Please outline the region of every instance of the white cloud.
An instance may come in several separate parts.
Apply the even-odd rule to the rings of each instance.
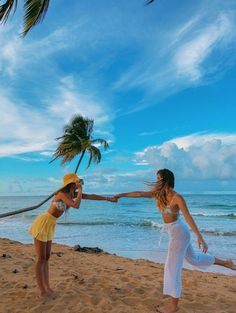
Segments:
[[[189,135],[181,137],[175,138],[166,142],[174,143],[176,144],[178,148],[183,148],[187,150],[190,146],[195,145],[193,146],[199,147],[203,144],[216,140],[216,139],[221,141],[226,145],[232,145],[236,144],[236,136],[235,134],[225,133],[209,133],[199,132],[201,133],[196,133]]]
[[[23,103],[16,102],[1,91],[0,100],[1,119],[0,140],[0,156],[4,156],[30,152],[42,150],[52,146],[56,133],[52,123],[52,119],[45,114],[45,112],[38,110],[40,109],[30,107]]]
[[[46,156],[50,156],[51,157],[53,152],[51,151],[44,151],[39,153],[41,154],[39,155]]]
[[[221,40],[231,35],[234,30],[233,20],[232,22],[227,14],[220,14],[217,20],[211,25],[202,29],[199,34],[196,35],[196,37],[190,40],[178,48],[178,49],[174,57],[174,62],[177,71],[177,75],[181,75],[185,76],[191,80],[189,81],[195,81],[200,80],[207,70],[207,65],[205,70],[203,67],[203,63],[211,53],[217,44],[222,45]]]
[[[0,72],[2,72],[10,76],[14,76],[15,70],[22,62],[21,55],[22,50],[23,52],[23,44],[21,40],[18,37],[14,36],[10,41],[8,40],[4,43],[3,41],[2,46],[2,47],[0,51]],[[1,35],[0,38],[1,40]]]
[[[25,162],[40,162],[45,160],[42,158],[25,157],[19,156],[13,156],[10,158],[14,158]]]
[[[58,87],[58,91],[55,96],[47,100],[48,104],[49,111],[56,117],[62,118],[66,121],[70,121],[69,120],[74,113],[79,113],[90,118],[92,118],[96,121],[96,125],[103,125],[111,121],[112,117],[112,114],[107,106],[103,103],[99,103],[94,101],[90,95],[90,97],[79,92],[74,80],[73,76],[68,76],[62,78]]]
[[[13,27],[8,27],[1,29],[0,34],[1,47],[0,52],[0,104],[1,116],[0,139],[0,156],[11,156],[26,153],[35,152],[39,152],[46,157],[50,156],[51,152],[42,152],[45,150],[54,150],[56,145],[55,138],[62,134],[64,126],[71,118],[75,114],[81,114],[95,120],[95,135],[103,133],[105,139],[114,141],[111,125],[114,115],[105,101],[100,101],[99,97],[94,95],[90,90],[81,91],[82,89],[78,82],[81,83],[82,78],[78,79],[72,75],[65,76],[58,69],[59,65],[53,57],[58,56],[58,52],[65,51],[72,51],[76,43],[77,31],[81,24],[77,22],[76,26],[59,28],[43,38],[33,39],[29,37],[23,39],[14,34]],[[20,159],[28,162],[29,158],[24,156]],[[35,161],[40,159],[35,157]]]
[[[32,196],[33,195],[39,195],[41,196],[50,194],[62,186],[62,179],[56,179],[52,177],[47,177],[43,178],[38,177],[34,178],[19,178],[13,179],[9,178],[8,180],[6,177],[5,183],[0,189],[0,194],[3,195],[22,195],[20,196],[28,195]],[[35,204],[41,201],[41,200],[35,200],[36,202]],[[42,197],[42,200],[46,198]]]
[[[0,73],[8,76],[14,77],[14,75],[18,75],[20,71],[27,72],[31,70],[33,66],[37,66],[40,64],[41,68],[46,67],[53,61],[49,58],[57,52],[64,50],[72,46],[73,41],[71,42],[69,34],[70,34],[72,30],[65,27],[59,28],[52,32],[47,36],[33,40],[32,39],[28,41],[27,38],[24,39],[14,33],[14,27],[9,28],[1,29],[0,34],[1,49],[0,50]]]
[[[90,173],[83,175],[85,183],[84,188],[85,192],[90,192],[105,193],[103,194],[110,193],[114,193],[121,192],[127,190],[133,189],[134,190],[147,189],[144,183],[146,181],[152,181],[155,177],[152,170],[148,169],[149,170],[140,170],[123,172],[123,173],[119,171],[115,168],[104,168],[100,169],[95,167],[90,175]]]
[[[218,179],[222,180],[235,179],[236,175],[235,171],[236,163],[235,157],[236,151],[236,134],[218,134],[194,134],[185,137],[175,138],[166,142],[159,146],[154,146],[148,147],[142,151],[136,153],[135,162],[139,164],[148,165],[153,168],[168,168],[173,170],[180,178],[195,179]]]
[[[202,19],[204,15],[202,11],[201,14],[198,14],[189,19],[188,21],[178,28],[177,29],[175,33],[175,39],[170,43],[170,47],[177,43],[177,42],[181,41],[181,40],[184,36],[188,34],[192,31],[194,27],[198,25],[198,24]]]
[[[62,184],[62,179],[58,179],[54,177],[50,177],[49,176],[48,181],[56,184]]]
[[[193,86],[205,84],[214,81],[228,69],[235,64],[236,38],[235,28],[236,24],[235,15],[227,10],[223,10],[217,15],[213,12],[205,12],[205,14],[199,14],[192,17],[178,25],[173,29],[170,24],[169,31],[163,31],[165,35],[158,29],[156,31],[156,39],[146,43],[143,47],[142,56],[139,61],[122,73],[118,80],[113,85],[114,90],[124,90],[135,88],[140,88],[146,92],[150,96],[157,93],[159,102],[165,97],[184,89]],[[146,96],[146,101],[134,106],[133,111],[137,112],[157,102],[149,101]],[[132,107],[129,111],[132,112]]]
[[[161,131],[151,131],[149,132],[143,132],[138,135],[140,136],[151,136],[161,133]]]
[[[81,114],[90,118],[94,118],[95,122],[95,135],[97,130],[107,134],[104,139],[109,141],[114,138],[111,134],[111,124],[113,117],[104,103],[95,102],[91,97],[81,95],[76,87],[71,85],[72,77],[69,84],[68,78],[62,78],[55,97],[51,97],[48,101],[44,100],[47,105],[34,107],[25,103],[20,100],[13,94],[11,96],[5,92],[0,92],[0,107],[2,119],[0,133],[0,156],[8,156],[33,152],[41,152],[41,155],[47,156],[51,155],[49,151],[44,152],[44,150],[54,150],[56,145],[55,138],[59,136],[63,131],[63,127],[70,119],[75,114]],[[25,161],[30,159],[24,159]]]

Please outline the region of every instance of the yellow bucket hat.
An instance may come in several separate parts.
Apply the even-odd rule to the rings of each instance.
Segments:
[[[60,191],[64,189],[65,187],[71,183],[81,182],[82,185],[83,183],[83,179],[78,176],[74,173],[68,173],[63,176],[63,182],[64,182],[63,186],[60,187],[55,193],[55,194]]]
[[[69,184],[72,183],[76,183],[76,182],[81,180],[81,178],[80,178],[74,173],[68,173],[64,175],[63,180],[64,184],[63,187],[64,187]]]

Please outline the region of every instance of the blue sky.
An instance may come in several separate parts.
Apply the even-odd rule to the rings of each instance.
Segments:
[[[174,171],[176,178],[176,190],[183,192],[235,192],[236,172],[236,128],[235,124],[236,110],[235,102],[236,62],[236,1],[162,1],[157,1],[149,6],[144,6],[144,0],[113,0],[69,1],[52,1],[47,15],[43,23],[36,27],[23,40],[19,35],[22,30],[22,14],[21,10],[0,29],[0,110],[2,116],[0,126],[0,195],[42,195],[50,193],[60,186],[63,174],[75,169],[76,161],[62,167],[59,161],[48,164],[57,144],[55,138],[62,134],[64,126],[76,112],[95,120],[94,136],[108,140],[111,148],[103,155],[102,162],[86,170],[86,159],[79,170],[85,181],[84,192],[108,193],[146,188],[142,181],[154,181],[157,169],[166,167]]]

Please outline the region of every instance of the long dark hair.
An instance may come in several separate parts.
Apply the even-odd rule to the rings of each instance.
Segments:
[[[166,185],[167,186],[171,188],[174,188],[175,182],[175,178],[173,172],[168,169],[164,168],[157,171],[157,174],[159,174],[161,178],[161,179],[156,182],[151,185],[153,185],[153,189],[152,189],[156,196],[159,208],[162,209],[164,209],[167,205],[168,204],[167,197],[165,189]]]
[[[69,193],[73,184],[75,187],[75,183],[71,183],[67,185],[59,190],[58,189],[58,193],[60,190],[60,192]]]

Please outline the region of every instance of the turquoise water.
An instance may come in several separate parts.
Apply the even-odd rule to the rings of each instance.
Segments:
[[[60,218],[56,229],[54,242],[61,243],[73,246],[77,244],[84,246],[97,246],[108,252],[123,256],[134,258],[144,258],[156,261],[164,261],[167,249],[168,238],[165,234],[159,247],[160,236],[162,225],[161,215],[156,208],[153,199],[140,199],[122,198],[117,204],[108,202],[84,200],[81,205],[80,209],[70,209],[67,215]],[[236,260],[236,195],[186,195],[185,199],[188,205],[189,209],[209,246],[209,252],[218,257],[230,257]],[[32,239],[28,234],[27,230],[35,217],[47,209],[47,204],[40,208],[29,212],[2,219],[0,219],[0,237],[12,239],[26,243],[31,243]],[[38,203],[46,197],[0,197],[0,213],[6,212],[30,206]],[[192,234],[192,239],[193,245],[197,248],[194,234]]]

